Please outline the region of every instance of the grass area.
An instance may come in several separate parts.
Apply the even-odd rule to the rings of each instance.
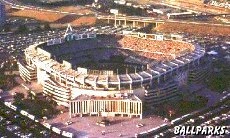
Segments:
[[[67,5],[83,5],[88,4],[91,2],[88,0],[17,0],[20,1],[22,3],[23,3],[31,5],[39,6],[48,7],[60,6]]]
[[[40,11],[36,10],[24,9],[25,10],[20,10],[15,12],[9,13],[10,16],[23,17],[31,18],[41,21],[50,22],[54,22],[59,19],[65,16],[65,14],[59,14],[48,12]]]
[[[209,100],[205,98],[200,96],[198,96],[197,95],[196,100],[192,101],[187,101],[183,100],[179,102],[174,104],[175,108],[175,115],[171,116],[174,117],[175,117],[183,115],[189,113],[193,111],[198,110],[204,107],[208,101]]]
[[[221,92],[225,90],[230,89],[230,64],[226,64],[225,62],[222,62],[218,60],[214,62],[213,63],[213,67],[217,69],[218,70],[220,71],[218,71],[213,73],[209,80],[208,79],[207,84],[208,88],[214,91]]]
[[[16,86],[17,84],[14,80],[15,75],[5,75],[3,74],[5,73],[0,71],[0,89],[4,89],[5,90],[10,89]]]
[[[9,6],[7,6],[7,13],[9,16],[18,17],[22,17],[35,19],[39,21],[47,22],[57,24],[61,24],[59,25],[71,23],[74,26],[87,25],[91,25],[95,24],[96,20],[96,19],[93,15],[89,16],[91,15],[84,16],[84,14],[92,14],[95,13],[88,8],[87,8],[79,6],[66,6],[54,7],[50,9],[52,10],[66,12],[73,12],[78,14],[82,14],[82,16],[78,17],[79,16],[69,17],[67,14],[63,13],[56,13],[47,11],[43,11],[34,9],[16,9]],[[63,20],[70,19],[68,18],[72,19],[63,22]],[[59,22],[60,21],[62,22]]]
[[[57,115],[59,112],[60,111],[56,109],[56,104],[52,101],[42,100],[36,99],[32,100],[34,99],[23,99],[21,100],[15,100],[14,105],[15,105],[20,108],[20,109],[25,110],[39,118],[41,118],[45,116],[48,118],[50,118],[54,115]]]
[[[76,6],[62,6],[54,9],[56,9],[56,10],[68,12],[78,13],[79,15],[79,13],[84,14],[93,14],[93,10],[92,12],[89,8]]]
[[[86,26],[93,25],[96,23],[96,17],[92,16],[83,16],[79,18],[74,20],[74,21],[71,22],[71,25],[78,26],[82,26],[82,25]]]
[[[172,119],[176,118],[185,114],[187,114],[200,109],[206,106],[208,99],[200,96],[195,96],[195,100],[184,100],[184,99],[179,101],[169,102],[159,105],[161,106],[156,107],[154,114],[171,119]],[[171,113],[171,118],[170,116]]]
[[[57,24],[61,24],[59,25],[71,23],[71,25],[75,26],[79,26],[83,25],[87,26],[88,25],[92,25],[96,23],[96,18],[93,16],[82,16],[78,17],[78,16],[69,17],[69,15],[61,13],[57,13],[41,11],[36,10],[24,9],[25,10],[20,10],[12,12],[9,12],[9,15],[15,17],[22,17],[35,19],[39,21],[47,22]],[[83,10],[83,14],[84,13],[87,11]],[[10,11],[9,9],[8,11]],[[80,13],[79,11],[78,13]],[[69,20],[66,20],[67,19]]]

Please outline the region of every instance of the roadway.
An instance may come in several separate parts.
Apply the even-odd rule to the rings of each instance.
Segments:
[[[158,19],[150,17],[146,17],[130,16],[122,17],[116,16],[116,20],[118,21],[119,20],[124,20],[128,21],[143,22],[151,23],[158,22],[162,22],[177,23],[193,24],[200,25],[207,25],[222,26],[230,26],[230,24],[220,24],[212,23],[196,22],[186,21],[167,19]],[[109,20],[107,19],[114,20],[115,18],[115,16],[113,15],[98,15],[97,18],[100,19],[105,19]]]
[[[126,19],[128,21],[145,22],[161,22],[178,23],[186,23],[200,25],[207,25],[224,26],[230,26],[230,24],[219,24],[207,23],[201,22],[181,21],[169,19],[160,19],[149,17],[130,16],[123,17],[116,16],[116,20],[124,20]],[[91,15],[89,14],[84,14],[71,12],[61,11],[49,9],[27,5],[22,5],[14,4],[12,1],[8,0],[0,0],[1,1],[13,7],[20,9],[25,9],[36,10],[45,12],[49,12],[62,14],[71,15],[81,15],[79,16],[87,15]],[[111,15],[99,15],[98,13],[100,12],[97,12],[97,15],[96,14],[97,19],[107,19],[114,20],[115,16]],[[205,17],[206,15],[202,15]],[[211,16],[209,15],[207,15],[207,16]]]

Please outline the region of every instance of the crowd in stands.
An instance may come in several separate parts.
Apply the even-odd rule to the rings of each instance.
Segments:
[[[180,55],[181,53],[186,54],[186,52],[184,51],[190,52],[194,50],[194,47],[191,45],[187,43],[171,41],[170,40],[160,41],[151,40],[138,38],[134,37],[126,36],[121,39],[118,42],[122,48],[124,48],[136,51],[141,51],[141,56],[144,56],[153,59],[159,60],[172,59]]]

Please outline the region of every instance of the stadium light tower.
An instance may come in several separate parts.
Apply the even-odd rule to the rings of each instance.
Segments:
[[[70,32],[74,31],[73,30],[70,24],[69,23],[64,36],[65,38],[69,33]]]
[[[114,20],[115,23],[114,24],[115,27],[117,27],[117,23],[116,19],[117,21],[117,16],[119,12],[117,9],[112,9],[111,8],[110,13],[113,13],[115,17]]]

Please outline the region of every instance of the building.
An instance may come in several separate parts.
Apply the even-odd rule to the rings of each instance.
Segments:
[[[0,2],[0,26],[3,26],[5,24],[6,20],[6,16],[5,5]]]
[[[64,37],[29,46],[25,51],[25,58],[18,61],[20,76],[26,81],[36,81],[43,85],[43,94],[51,98],[59,104],[68,107],[70,112],[70,116],[75,115],[100,115],[104,114],[115,116],[115,115],[130,116],[138,116],[142,119],[143,105],[152,106],[168,101],[179,98],[180,88],[191,83],[200,81],[208,75],[208,62],[205,57],[205,51],[202,47],[178,40],[167,39],[161,35],[161,39],[158,39],[158,35],[153,34],[133,33],[126,35],[118,35],[96,34],[90,31],[86,32],[75,32],[69,27]],[[124,62],[120,63],[111,63],[111,57],[114,58],[118,56],[124,57]]]

